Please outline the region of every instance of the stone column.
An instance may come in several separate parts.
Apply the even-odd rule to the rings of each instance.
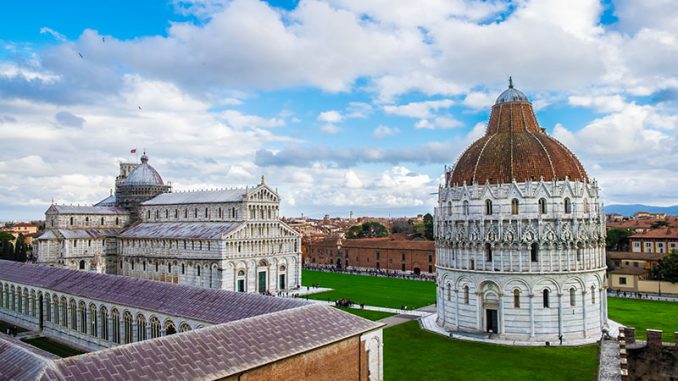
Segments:
[[[459,330],[459,290],[455,288],[454,290],[455,294],[455,325],[457,330]]]
[[[560,292],[557,294],[558,298],[558,331],[559,335],[563,335],[563,311],[562,298],[563,294]]]
[[[504,294],[500,292],[499,297],[499,301],[498,322],[499,326],[498,328],[498,332],[496,333],[504,334]]]
[[[635,328],[631,327],[623,327],[623,330],[625,338],[627,344],[631,344],[635,343]]]
[[[662,346],[662,336],[663,330],[658,330],[648,329],[646,330],[647,342],[647,346],[650,347],[657,347],[661,348]]]
[[[529,300],[529,316],[530,334],[530,338],[534,338],[535,334],[534,319],[534,310],[533,303],[534,295],[535,294],[532,293],[528,294]]]
[[[585,288],[583,291],[582,289],[582,317],[583,315],[582,321],[583,337],[587,337],[587,327],[586,308],[586,304],[587,306],[586,300],[586,296],[587,292]]]

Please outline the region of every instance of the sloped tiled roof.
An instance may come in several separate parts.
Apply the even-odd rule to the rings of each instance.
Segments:
[[[322,304],[312,304],[300,308],[273,313],[256,317],[122,346],[55,361],[53,368],[48,368],[42,380],[79,380],[84,376],[89,380],[216,380],[273,362],[379,328],[384,324],[372,322]]]
[[[69,205],[52,205],[47,211],[53,210],[58,212],[62,214],[86,214],[109,215],[118,215],[129,214],[129,212],[123,208],[108,206],[85,206],[75,205],[77,206]]]
[[[0,380],[11,380],[15,381],[34,380],[38,379],[43,374],[45,369],[52,361],[58,357],[25,343],[18,339],[4,334],[0,334]]]
[[[127,238],[152,239],[164,238],[181,239],[218,239],[242,224],[239,222],[171,222],[169,223],[140,223],[126,230],[120,237]]]
[[[650,238],[659,239],[678,239],[678,229],[672,228],[660,228],[656,229],[652,229],[639,233],[637,233],[629,237],[631,239],[646,239]]]
[[[50,289],[56,291],[116,304],[124,305],[215,324],[238,320],[259,315],[302,306],[308,303],[302,300],[278,298],[253,294],[214,289],[210,289],[134,278],[31,264],[0,260],[0,281],[5,280]]]
[[[512,94],[518,93],[523,96],[501,96],[492,108],[486,134],[471,145],[461,156],[455,165],[449,183],[453,185],[480,183],[511,183],[514,179],[518,182],[524,182],[528,180],[563,180],[567,177],[571,180],[589,181],[586,172],[573,153],[562,144],[545,133],[539,125],[530,102],[518,90],[510,89]]]
[[[164,193],[142,203],[142,205],[165,205],[184,204],[207,203],[232,202],[241,201],[247,190],[244,188],[238,188],[234,189],[208,190],[185,192]]]

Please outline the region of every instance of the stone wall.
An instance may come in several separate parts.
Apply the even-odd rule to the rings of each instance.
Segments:
[[[676,341],[672,344],[667,344],[662,342],[663,332],[656,330],[647,330],[647,344],[643,346],[633,346],[629,344],[627,347],[628,373],[628,380],[675,381],[678,377],[678,331],[670,338]],[[625,336],[629,335],[629,330],[625,330]]]

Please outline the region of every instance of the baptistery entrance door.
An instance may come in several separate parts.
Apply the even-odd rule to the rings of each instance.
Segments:
[[[498,317],[497,310],[495,309],[487,309],[485,310],[486,314],[486,332],[491,333],[497,333],[498,331]]]

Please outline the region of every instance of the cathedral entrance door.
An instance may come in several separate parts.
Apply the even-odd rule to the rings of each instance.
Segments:
[[[258,291],[259,293],[263,293],[267,291],[266,273],[267,272],[263,271],[258,273]]]
[[[486,309],[486,330],[487,332],[498,333],[498,325],[497,310],[495,309]]]

